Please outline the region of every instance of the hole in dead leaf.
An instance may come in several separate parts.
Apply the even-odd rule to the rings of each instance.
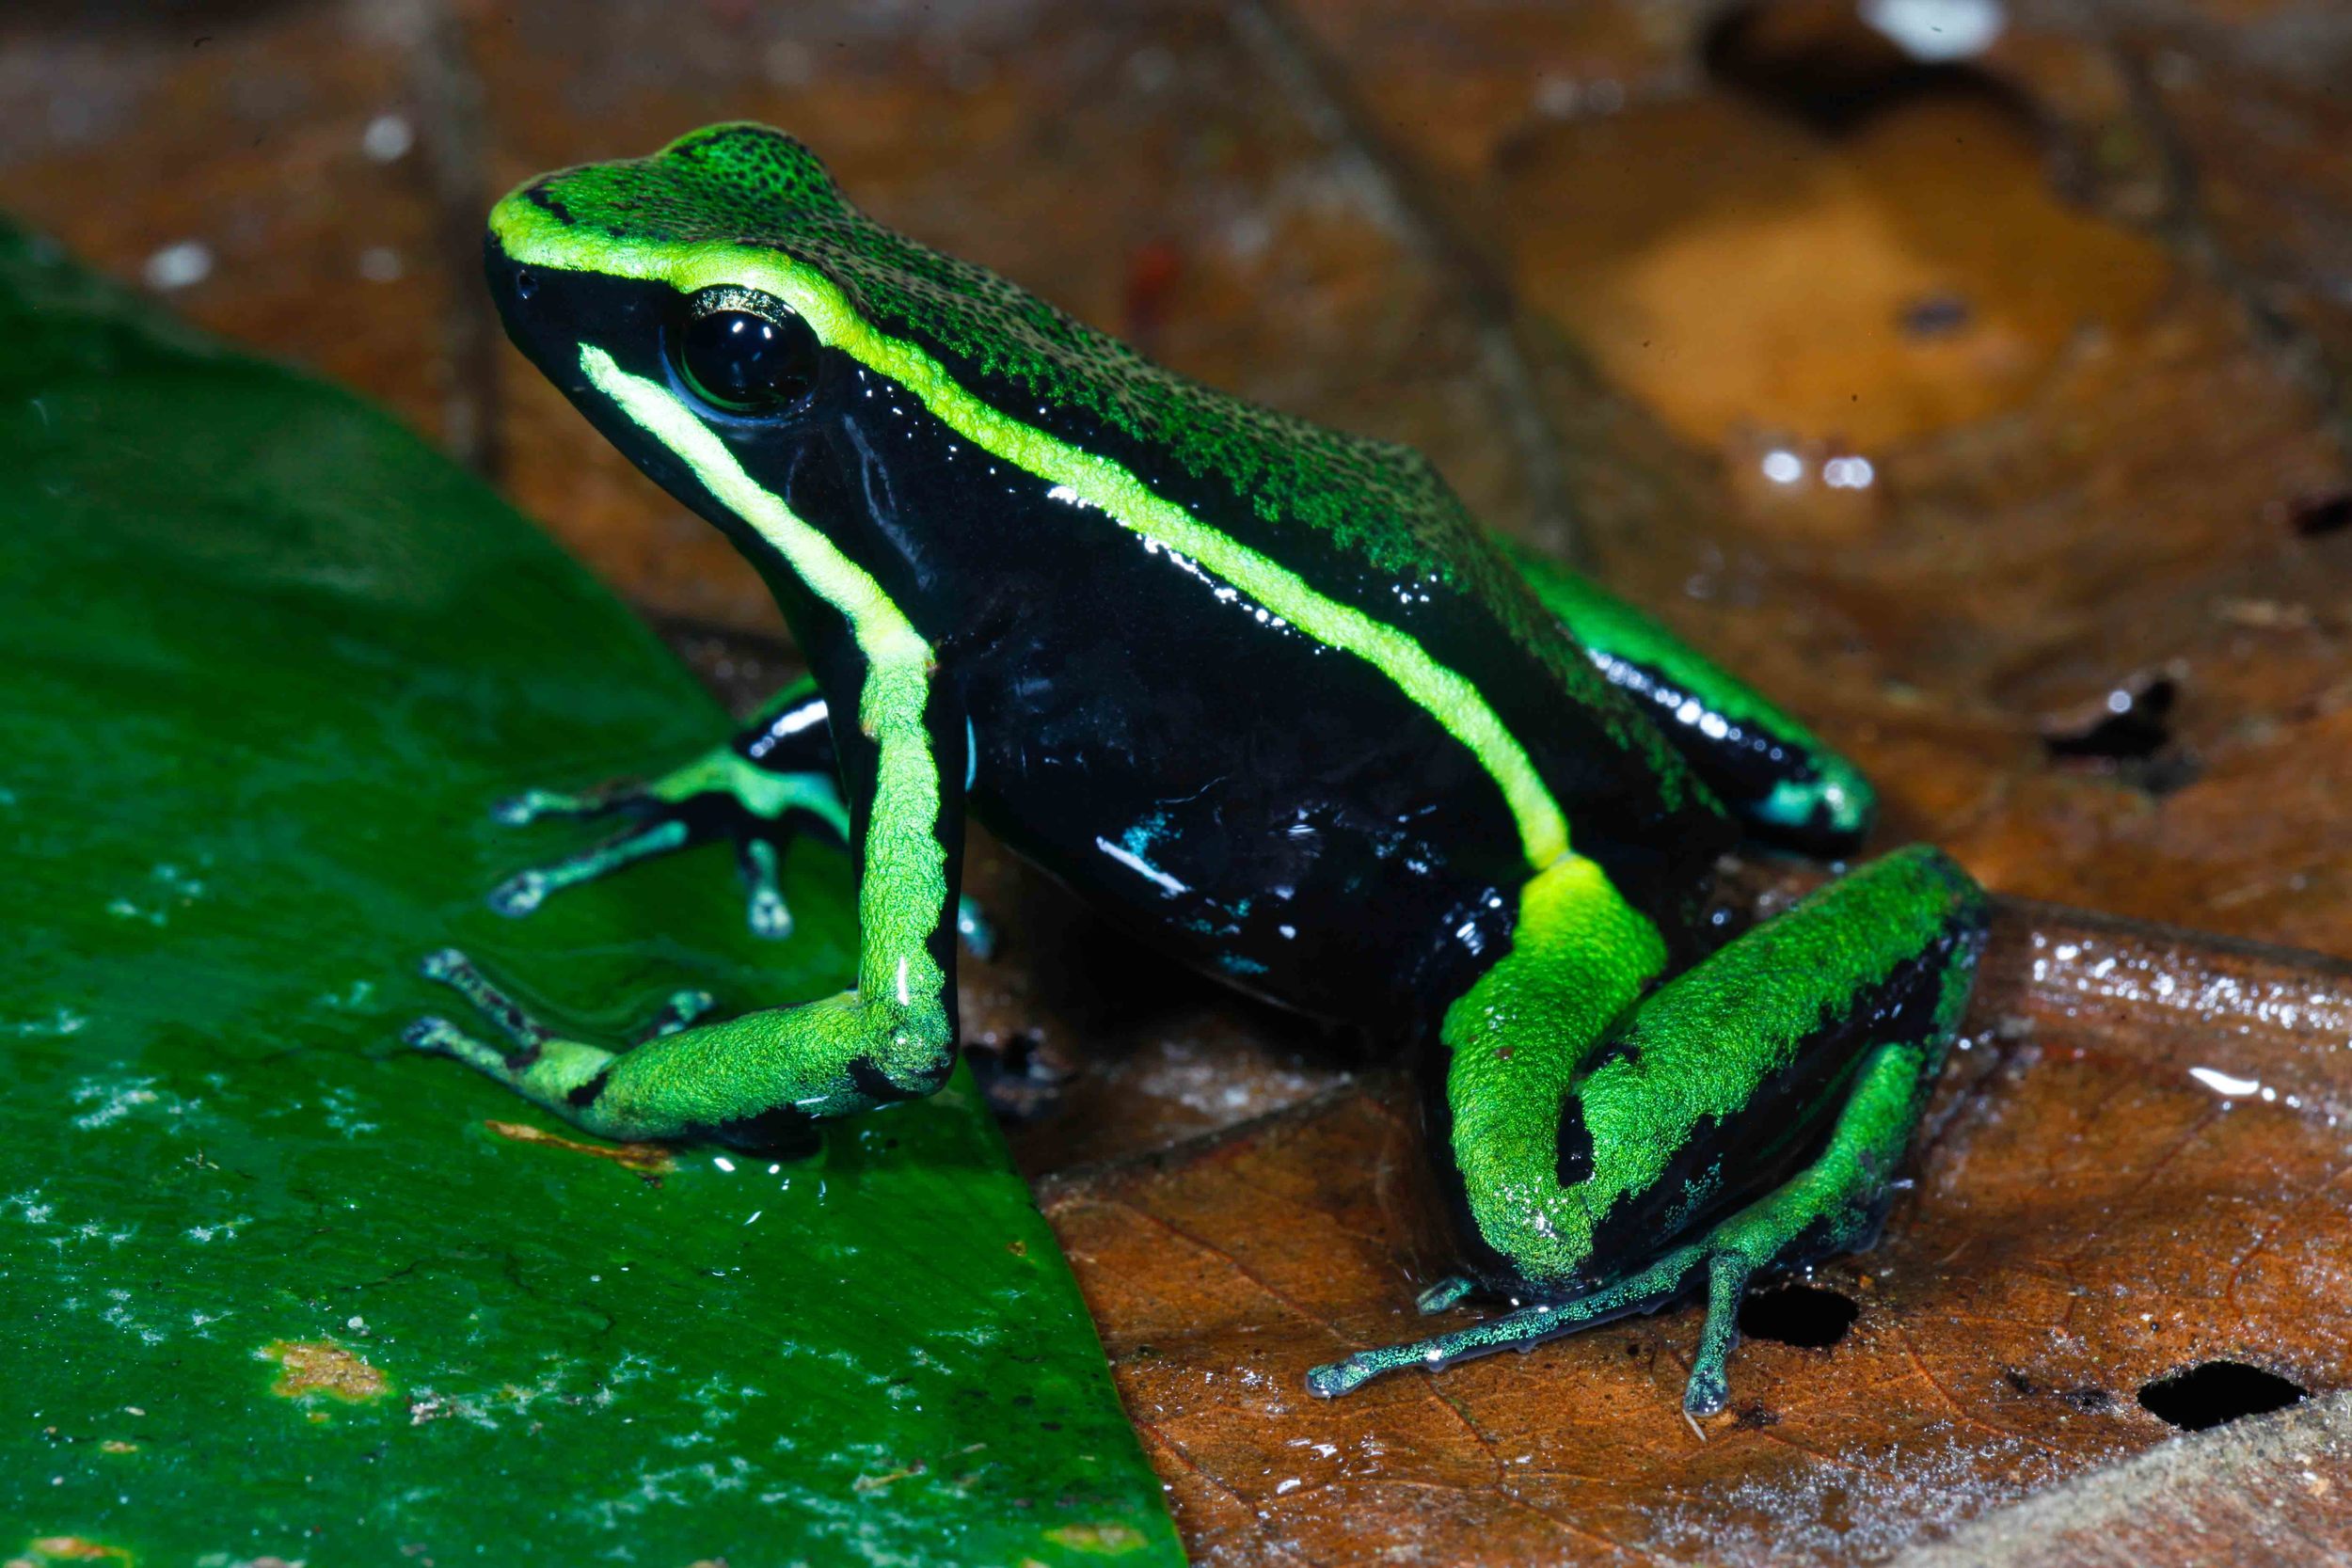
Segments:
[[[2097,698],[2045,718],[2039,728],[2046,752],[2052,760],[2101,769],[2151,795],[2163,796],[2185,787],[2198,777],[2201,768],[2194,752],[2175,744],[2171,724],[2172,712],[2181,692],[2185,668],[2176,660],[2162,669],[2136,673]]]
[[[1828,1348],[1842,1340],[1859,1315],[1859,1305],[1836,1291],[1814,1285],[1791,1284],[1750,1294],[1742,1303],[1737,1319],[1740,1331],[1745,1338],[1782,1343],[1801,1348]]]
[[[2352,491],[2333,491],[2300,497],[2289,504],[2289,515],[2295,533],[2304,537],[2314,537],[2342,531],[2352,524]]]
[[[2137,1399],[2143,1407],[2172,1426],[2190,1431],[2202,1431],[2248,1417],[2289,1407],[2308,1398],[2308,1390],[2289,1379],[2249,1365],[2231,1360],[2212,1360],[2150,1382],[2140,1388]]]

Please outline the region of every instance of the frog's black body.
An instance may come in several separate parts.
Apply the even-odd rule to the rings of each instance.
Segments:
[[[1484,1323],[1313,1370],[1315,1391],[1539,1340],[1705,1286],[1709,1307],[1685,1408],[1719,1411],[1739,1297],[1751,1275],[1867,1239],[1964,1003],[1984,921],[1981,895],[1950,861],[1922,847],[1893,853],[1709,954],[1696,912],[1711,864],[1742,826],[1814,847],[1851,848],[1869,822],[1867,783],[1788,716],[1620,600],[1487,534],[1419,456],[1259,408],[1172,375],[984,270],[927,251],[855,212],[800,144],[759,126],[694,134],[652,158],[571,169],[525,185],[493,213],[487,271],[510,336],[644,471],[728,533],[765,575],[810,662],[819,698],[781,698],[744,737],[636,791],[533,792],[504,816],[626,814],[641,826],[510,882],[493,900],[522,913],[547,891],[722,833],[742,853],[755,928],[788,928],[774,869],[794,824],[812,816],[842,831],[861,863],[859,974],[835,996],[721,1021],[618,1051],[537,1025],[454,953],[431,963],[515,1038],[503,1049],[434,1019],[410,1033],[602,1135],[747,1141],[933,1091],[954,1065],[959,866],[966,812],[1156,947],[1279,1003],[1420,1042],[1435,1163],[1478,1284],[1532,1306]]]
[[[968,811],[992,832],[1156,947],[1263,997],[1313,1015],[1409,1036],[1509,944],[1525,864],[1516,823],[1473,755],[1377,671],[1233,598],[1118,527],[1073,528],[1079,508],[1041,479],[961,442],[935,417],[842,353],[821,350],[812,393],[790,416],[719,426],[745,467],[802,515],[823,517],[937,649],[969,716],[974,751]],[[1634,748],[1602,727],[1652,729],[1646,717],[1587,677],[1570,689],[1560,660],[1514,638],[1530,620],[1568,640],[1532,602],[1516,618],[1498,614],[1493,594],[1530,592],[1491,544],[1473,537],[1463,547],[1491,553],[1484,571],[1402,582],[1345,555],[1317,562],[1312,585],[1395,623],[1489,692],[1577,829],[1577,847],[1687,951],[1695,902],[1738,831],[1662,737]],[[493,250],[487,274],[519,343],[558,385],[578,381],[577,344],[587,331],[646,346],[632,372],[674,380],[660,319],[626,330],[646,292],[590,275],[533,273],[529,301],[515,299],[516,266]],[[768,574],[834,710],[855,711],[858,683],[849,628],[788,573]],[[1230,486],[1161,466],[1144,477],[1212,526],[1270,553],[1289,542]],[[773,555],[684,470],[654,473],[766,566]],[[1119,433],[1065,412],[1057,435],[1120,451]]]

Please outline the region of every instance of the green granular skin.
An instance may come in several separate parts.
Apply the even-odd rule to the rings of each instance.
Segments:
[[[736,123],[696,131],[649,158],[589,165],[548,175],[518,193],[570,227],[620,245],[657,248],[672,255],[748,247],[781,251],[823,274],[870,324],[910,339],[950,364],[959,382],[1011,417],[1056,428],[1077,416],[1198,480],[1222,481],[1267,530],[1271,554],[1296,560],[1311,552],[1284,544],[1293,530],[1308,531],[1384,580],[1366,593],[1386,598],[1387,583],[1406,582],[1464,596],[1496,618],[1508,640],[1538,659],[1568,697],[1601,718],[1613,744],[1641,755],[1671,811],[1695,787],[1679,757],[1576,652],[1511,563],[1424,458],[1407,447],[1346,435],[1208,388],[1166,370],[986,269],[933,251],[874,222],[847,202],[816,156],[795,139],[764,126]]]
[[[1603,1037],[1605,1001],[1578,1007],[1563,993],[1587,987],[1594,926],[1624,930],[1595,889],[1577,889],[1571,897],[1523,899],[1521,934],[1514,950],[1448,1013],[1443,1035],[1454,1054],[1448,1090],[1455,1119],[1454,1151],[1472,1214],[1486,1241],[1536,1285],[1573,1280],[1593,1254],[1593,1234],[1617,1202],[1650,1190],[1705,1117],[1727,1122],[1824,1027],[1842,1024],[1858,1000],[1952,931],[1981,926],[1982,893],[1947,856],[1917,846],[1892,854],[1818,892],[1787,914],[1746,934],[1644,999],[1622,1032],[1631,1048],[1578,1078],[1576,1065]],[[1590,1179],[1565,1188],[1555,1178],[1561,1098],[1573,1081],[1596,1154]],[[1973,950],[1947,971],[1931,1054],[1937,1062],[1973,972]],[[1658,962],[1633,934],[1613,940],[1600,974],[1638,982]]]
[[[1425,461],[1406,448],[1345,436],[1191,384],[982,267],[934,252],[873,222],[846,202],[815,155],[795,139],[759,126],[720,126],[691,135],[649,159],[593,165],[550,176],[537,187],[567,221],[624,241],[683,246],[709,244],[776,245],[817,266],[850,294],[869,320],[897,326],[1049,409],[1080,411],[1175,458],[1188,473],[1221,475],[1268,523],[1293,518],[1325,532],[1381,571],[1401,576],[1447,571],[1469,518]]]
[[[1867,831],[1876,810],[1875,791],[1854,765],[1830,749],[1812,730],[1769,698],[1675,636],[1656,620],[1589,580],[1513,543],[1504,548],[1547,610],[1555,614],[1582,646],[1654,670],[1724,719],[1771,736],[1800,753],[1813,777],[1783,780],[1764,810],[1766,819],[1799,826],[1820,811],[1836,829],[1858,835]]]
[[[1534,1280],[1565,1277],[1587,1257],[1597,1214],[1586,1212],[1579,1191],[1562,1188],[1555,1176],[1559,1110],[1587,1053],[1667,961],[1665,944],[1655,926],[1628,905],[1595,863],[1572,854],[1521,888],[1512,949],[1449,1008],[1440,1029],[1449,1055],[1446,1095],[1452,1117],[1452,1154],[1474,1221],[1486,1243]]]

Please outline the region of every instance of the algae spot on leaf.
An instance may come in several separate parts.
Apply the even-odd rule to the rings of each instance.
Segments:
[[[271,1393],[282,1398],[299,1399],[317,1394],[348,1403],[363,1403],[382,1398],[391,1390],[389,1379],[361,1354],[328,1339],[298,1341],[274,1340],[255,1354],[278,1364],[281,1371],[271,1386]]]
[[[1120,1556],[1139,1549],[1147,1544],[1146,1539],[1136,1530],[1124,1525],[1111,1524],[1077,1524],[1058,1528],[1046,1532],[1049,1539],[1074,1551],[1102,1556]]]

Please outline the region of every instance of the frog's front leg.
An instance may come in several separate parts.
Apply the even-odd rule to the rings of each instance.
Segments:
[[[1387,1370],[1448,1364],[1502,1349],[1521,1349],[1627,1312],[1652,1310],[1702,1287],[1708,1305],[1684,1402],[1698,1416],[1722,1410],[1740,1300],[1752,1275],[1868,1244],[1883,1213],[1892,1180],[1965,1004],[1986,921],[1981,891],[1941,852],[1914,847],[1875,862],[1735,941],[1643,1000],[1617,1024],[1591,1034],[1559,978],[1591,964],[1583,936],[1639,931],[1589,887],[1573,898],[1531,883],[1513,951],[1447,1012],[1450,1153],[1475,1234],[1465,1238],[1488,1286],[1536,1304],[1457,1332],[1359,1354],[1311,1373],[1314,1392],[1339,1395]]]
[[[620,1140],[713,1136],[752,1145],[771,1142],[812,1118],[836,1117],[930,1093],[944,1083],[953,1064],[956,1027],[954,974],[967,735],[961,707],[931,672],[929,649],[901,622],[897,634],[866,648],[858,722],[838,737],[861,863],[859,970],[855,988],[812,1003],[689,1027],[621,1050],[566,1037],[524,1015],[455,953],[435,955],[426,973],[453,986],[513,1038],[512,1049],[487,1044],[442,1019],[421,1020],[408,1030],[410,1044],[457,1057],[590,1132]]]
[[[572,794],[535,788],[496,804],[492,814],[502,822],[520,826],[546,817],[618,818],[626,824],[619,832],[584,849],[515,874],[492,891],[488,901],[502,914],[525,916],[562,889],[602,877],[642,860],[723,838],[734,843],[746,889],[747,920],[755,933],[773,939],[789,935],[792,921],[778,883],[784,853],[793,838],[809,830],[834,844],[846,842],[850,830],[826,705],[813,680],[803,679],[771,699],[736,737],[648,782],[612,782]]]

